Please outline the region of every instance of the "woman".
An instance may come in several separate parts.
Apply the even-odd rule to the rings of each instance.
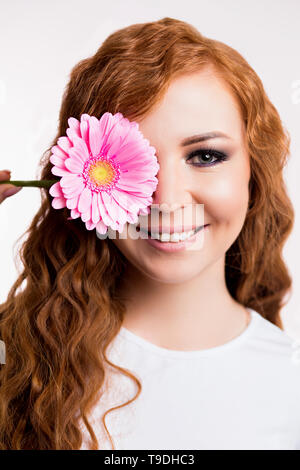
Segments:
[[[179,232],[197,228],[198,249],[166,250],[177,243],[144,238],[118,237],[102,239],[86,229],[80,220],[68,221],[69,209],[53,211],[49,192],[42,190],[43,202],[31,225],[21,251],[24,268],[0,309],[0,336],[6,346],[6,363],[1,370],[1,412],[0,419],[0,449],[300,449],[300,373],[292,359],[292,341],[283,330],[279,312],[291,287],[291,279],[282,256],[282,248],[293,227],[294,212],[284,184],[282,172],[289,153],[289,137],[258,76],[241,55],[223,43],[205,37],[189,24],[172,18],[164,18],[155,22],[132,25],[111,34],[92,57],[83,60],[73,68],[61,105],[58,133],[43,157],[41,179],[53,179],[48,153],[59,137],[65,133],[69,116],[79,118],[83,112],[100,117],[105,111],[119,112],[138,123],[140,130],[155,148],[160,167],[152,204],[164,207],[155,226],[149,216],[140,216],[139,228],[151,230],[157,239],[161,231],[176,232],[177,217],[185,221]],[[182,219],[187,208],[204,206],[203,223],[195,227],[195,218]],[[170,217],[167,226],[162,228],[163,215]],[[16,292],[25,279],[27,283],[21,292]]]

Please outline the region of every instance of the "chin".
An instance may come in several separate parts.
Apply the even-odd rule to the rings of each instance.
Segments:
[[[166,262],[162,260],[161,267],[159,261],[156,260],[152,266],[137,267],[145,276],[157,282],[165,284],[180,284],[190,280],[196,277],[201,273],[202,269],[199,269],[199,263],[191,267],[191,262],[186,260],[181,263],[177,260],[174,259],[173,262],[166,263]]]

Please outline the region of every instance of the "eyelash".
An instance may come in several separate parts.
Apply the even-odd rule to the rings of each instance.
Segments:
[[[217,158],[213,163],[199,164],[201,163],[192,163],[192,165],[199,167],[205,167],[209,166],[209,167],[227,160],[229,158],[228,155],[222,152],[216,151],[215,149],[211,148],[205,148],[203,149],[198,149],[191,152],[188,156],[187,161],[191,160],[194,157],[199,155],[203,158],[203,155],[207,155],[213,156]]]

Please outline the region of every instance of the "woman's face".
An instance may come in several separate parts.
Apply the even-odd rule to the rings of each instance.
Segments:
[[[179,252],[167,252],[154,247],[144,238],[120,238],[118,231],[116,239],[112,240],[127,259],[140,273],[154,280],[165,283],[179,283],[197,277],[213,264],[219,262],[224,266],[225,253],[237,238],[243,226],[248,206],[248,185],[250,177],[250,162],[245,147],[245,129],[237,103],[224,82],[208,69],[181,77],[173,81],[162,101],[144,118],[138,122],[140,130],[155,149],[160,168],[157,174],[158,184],[153,196],[153,204],[170,217],[167,226],[171,228],[183,220],[185,226],[195,224],[195,207],[199,208],[202,215],[201,224],[209,224],[207,228],[198,233],[197,245]],[[187,145],[182,142],[195,135],[213,133],[223,133],[220,137],[209,138]],[[147,216],[140,216],[139,220],[142,227],[147,225],[151,230],[151,213]],[[159,212],[159,217],[152,226],[156,231],[164,220]],[[227,159],[223,161],[218,159],[219,154],[226,155]],[[193,157],[188,161],[190,153],[199,150]],[[207,149],[212,149],[218,153],[207,153]]]

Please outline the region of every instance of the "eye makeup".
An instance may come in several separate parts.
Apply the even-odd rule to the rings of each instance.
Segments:
[[[188,154],[186,161],[189,161],[195,157],[199,157],[202,158],[204,163],[189,163],[194,166],[199,167],[210,167],[227,160],[229,159],[229,155],[226,153],[217,150],[211,147],[207,148],[197,149]],[[211,161],[212,158],[214,158],[214,161]]]

